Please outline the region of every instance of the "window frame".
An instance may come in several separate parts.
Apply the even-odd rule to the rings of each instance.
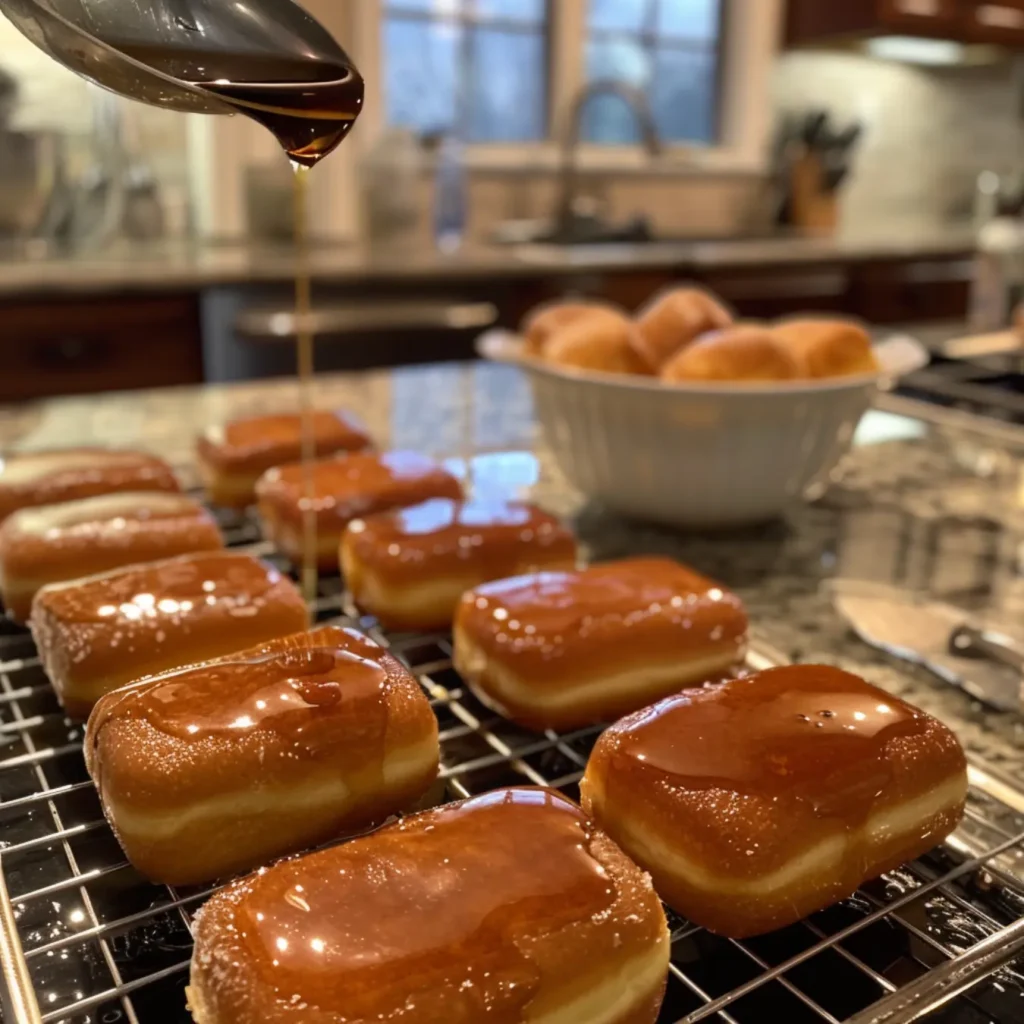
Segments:
[[[723,0],[724,43],[719,66],[721,89],[718,105],[719,140],[717,144],[669,143],[662,157],[652,162],[641,146],[581,143],[579,150],[580,165],[587,170],[615,172],[643,171],[648,173],[757,172],[764,169],[771,114],[768,101],[771,66],[779,45],[784,0]],[[466,149],[469,166],[485,170],[555,169],[560,163],[559,141],[572,101],[586,82],[585,58],[588,0],[549,0],[549,72],[548,138],[534,142],[468,144]],[[354,56],[372,90],[358,133],[366,146],[385,128],[382,79],[382,36],[383,0],[359,0],[352,4]],[[743,31],[729,31],[735,25],[743,25]]]

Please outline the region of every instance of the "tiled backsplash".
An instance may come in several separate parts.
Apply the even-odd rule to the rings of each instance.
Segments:
[[[990,169],[1001,173],[1019,169],[1024,159],[1024,124],[1021,119],[1022,86],[1012,62],[977,67],[931,68],[881,61],[854,54],[797,51],[783,55],[778,62],[773,86],[777,111],[797,111],[825,107],[841,121],[860,119],[866,128],[853,175],[843,194],[843,226],[846,231],[876,232],[881,227],[929,227],[946,221],[969,219],[975,179],[981,170]]]
[[[14,127],[23,130],[59,130],[64,132],[84,134],[90,130],[92,114],[88,88],[82,80],[47,57],[19,33],[7,19],[0,15],[0,68],[13,75],[18,83],[19,99],[15,111]]]

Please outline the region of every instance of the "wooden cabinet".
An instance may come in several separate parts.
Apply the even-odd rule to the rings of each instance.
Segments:
[[[769,319],[810,311],[840,313],[848,310],[851,281],[851,268],[841,264],[829,265],[808,265],[747,267],[715,270],[701,275],[700,282],[721,298],[742,317]]]
[[[96,298],[0,301],[0,401],[9,402],[36,398],[139,388],[201,383],[203,377],[202,350],[198,295],[106,296]]]
[[[962,17],[964,28],[964,38],[969,42],[991,43],[1024,48],[1024,0],[995,0],[995,2],[983,2],[983,0],[962,0]]]
[[[960,0],[881,0],[877,5],[877,16],[885,28],[910,34],[939,35],[946,37],[956,32],[960,14]]]
[[[1024,49],[1024,0],[847,0],[827,4],[819,0],[788,0],[786,40],[793,45],[886,34],[899,34],[946,39],[963,42],[997,44]]]
[[[788,0],[786,37],[789,43],[797,45],[847,37],[867,36],[883,33],[896,33],[951,38],[958,33],[962,15],[962,0],[846,0],[836,3],[823,3],[819,0]]]
[[[870,263],[858,268],[853,277],[849,296],[850,312],[872,323],[886,324],[907,323],[963,319],[967,312],[974,271],[974,261],[966,254],[960,257],[925,258],[913,260],[889,260]]]

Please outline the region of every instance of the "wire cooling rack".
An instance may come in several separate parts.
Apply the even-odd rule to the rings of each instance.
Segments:
[[[1024,1021],[1024,796],[981,767],[972,766],[968,807],[962,826],[940,849],[863,887],[855,896],[778,933],[742,941],[719,938],[669,912],[672,937],[671,973],[659,1024],[841,1024],[892,1024],[925,1018],[945,1024],[1013,1024]],[[214,889],[165,887],[148,883],[129,866],[105,820],[82,759],[82,726],[66,720],[42,671],[29,635],[9,628],[0,635],[0,961],[4,1020],[9,1024],[186,1024],[185,996],[194,914]],[[420,680],[439,719],[443,768],[429,802],[439,803],[514,784],[545,784],[578,799],[578,782],[600,727],[563,734],[529,732],[493,714],[467,691],[452,666],[449,636],[387,635],[352,608],[339,580],[322,580],[315,608],[317,620],[360,627],[402,659]],[[230,524],[229,541],[242,546],[257,540],[250,523]],[[757,670],[778,662],[771,652],[754,650],[749,666]]]

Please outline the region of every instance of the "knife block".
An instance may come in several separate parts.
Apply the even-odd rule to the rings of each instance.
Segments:
[[[828,189],[826,185],[825,168],[819,155],[812,151],[806,151],[792,162],[789,169],[790,209],[793,226],[804,233],[822,237],[831,237],[835,235],[839,224],[839,206],[837,193]]]

